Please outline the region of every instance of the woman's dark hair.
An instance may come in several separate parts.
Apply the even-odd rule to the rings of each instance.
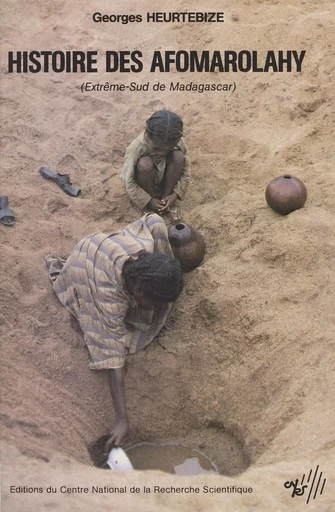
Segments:
[[[177,143],[183,135],[183,123],[180,117],[176,114],[170,111],[166,110],[161,110],[156,112],[146,121],[147,127],[146,131],[151,139],[158,142],[169,144]]]
[[[143,251],[137,259],[130,259],[125,271],[125,277],[130,278],[134,284],[139,286],[145,295],[149,298],[155,300],[159,303],[173,302],[178,298],[183,288],[183,275],[179,261],[168,255],[161,253]]]

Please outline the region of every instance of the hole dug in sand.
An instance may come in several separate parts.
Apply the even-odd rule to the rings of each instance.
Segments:
[[[136,443],[127,444],[124,448],[135,470],[159,470],[171,474],[192,476],[202,474],[216,474],[233,475],[241,473],[248,467],[248,462],[241,445],[232,434],[225,432],[220,428],[210,426],[200,431],[194,431],[185,438],[178,440],[141,441]],[[104,451],[104,446],[108,436],[103,436],[87,447],[95,467],[110,469],[106,464],[107,457]],[[205,437],[209,442],[198,442]]]

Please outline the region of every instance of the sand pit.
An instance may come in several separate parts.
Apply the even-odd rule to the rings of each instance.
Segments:
[[[328,482],[324,493],[309,502],[309,509],[324,512],[333,510],[334,446],[333,410],[334,394],[334,325],[335,183],[333,146],[334,132],[334,89],[333,85],[334,5],[328,1],[309,2],[267,1],[224,2],[225,24],[93,24],[93,7],[86,2],[15,2],[5,5],[2,50],[2,142],[1,195],[8,195],[17,222],[11,229],[0,224],[1,256],[0,332],[2,345],[2,399],[1,416],[3,512],[49,510],[111,510],[111,493],[61,493],[60,486],[128,485],[127,494],[113,495],[113,506],[141,510],[248,510],[304,510],[306,497],[293,497],[283,484],[287,480],[294,480],[319,465]],[[215,462],[222,476],[182,477],[183,485],[254,488],[252,493],[173,495],[153,493],[153,486],[181,485],[178,477],[153,472],[122,475],[95,468],[87,448],[108,432],[113,422],[113,410],[105,373],[88,370],[89,359],[79,327],[54,296],[43,259],[49,254],[67,255],[83,235],[99,231],[113,231],[138,218],[140,213],[128,200],[119,177],[126,146],[138,135],[151,113],[164,107],[182,115],[192,167],[192,181],[183,205],[184,219],[202,233],[208,246],[204,264],[186,276],[185,288],[167,329],[148,348],[129,358],[126,390],[131,429],[129,442],[177,441],[201,450]],[[7,74],[7,51],[32,50],[130,50],[138,48],[147,56],[157,49],[276,49],[307,49],[302,73],[274,73],[198,74],[172,72],[154,77],[147,68],[135,77],[138,84],[176,81],[219,84],[236,82],[236,92],[148,91],[80,92],[83,76],[73,73]],[[265,202],[265,188],[273,178],[286,173],[301,178],[309,191],[305,207],[284,217],[272,212]],[[43,180],[38,171],[41,166],[71,175],[72,182],[83,190],[80,198],[67,197],[54,183]],[[137,10],[131,2],[98,3],[102,13],[144,13],[162,8],[155,2],[143,1]],[[118,73],[106,76],[103,70],[94,75],[94,82],[129,84],[135,76]],[[223,5],[194,2],[194,9],[220,11]],[[11,491],[11,486],[41,487],[42,492]],[[168,10],[183,11],[182,2],[172,1]],[[142,490],[135,498],[128,489],[137,484]],[[144,493],[143,486],[152,487],[152,493]],[[47,486],[58,489],[47,494]]]

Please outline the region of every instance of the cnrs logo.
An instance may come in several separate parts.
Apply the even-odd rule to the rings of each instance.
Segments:
[[[314,475],[312,468],[310,471],[307,478],[307,474],[303,474],[300,483],[298,479],[284,482],[284,487],[291,490],[291,498],[300,497],[304,495],[306,496],[306,503],[308,504],[311,498],[315,499],[318,493],[321,495],[324,491],[325,486],[326,482],[326,478],[322,478],[323,473],[319,469],[319,464],[315,470]]]

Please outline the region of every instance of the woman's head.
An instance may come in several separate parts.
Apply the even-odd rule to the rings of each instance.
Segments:
[[[154,113],[146,122],[147,126],[146,130],[146,134],[152,142],[155,147],[159,147],[164,146],[173,149],[183,135],[183,123],[180,117],[176,114],[167,110],[161,110]]]
[[[139,305],[144,307],[160,303],[174,302],[179,296],[183,288],[183,276],[180,264],[177,260],[168,255],[160,253],[151,253],[143,251],[136,260],[132,258],[125,264],[123,272],[126,281],[126,285],[129,291]]]

